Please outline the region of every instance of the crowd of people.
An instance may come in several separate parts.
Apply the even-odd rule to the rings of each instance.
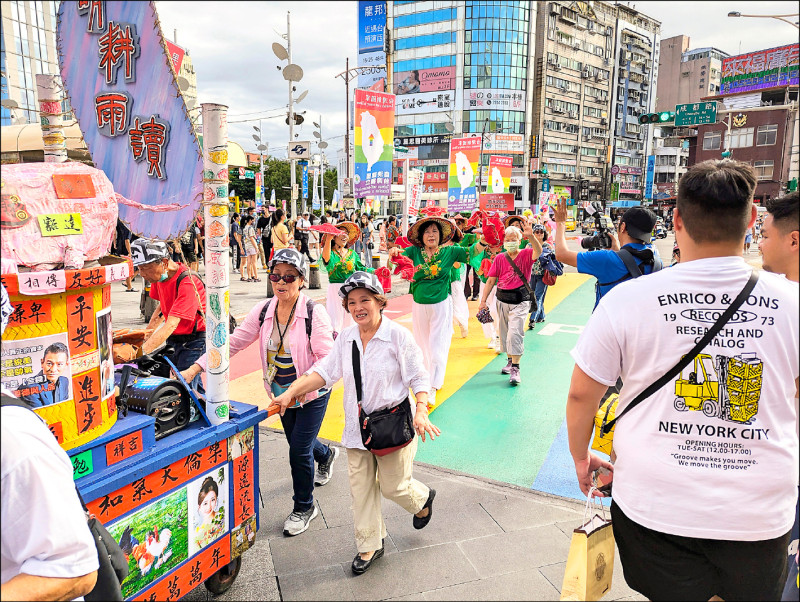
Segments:
[[[621,217],[609,248],[573,252],[566,243],[567,206],[561,201],[551,214],[496,215],[478,211],[469,216],[422,213],[404,238],[394,218],[382,224],[379,239],[388,256],[385,268],[372,268],[373,225],[368,216],[322,216],[323,229],[306,213],[288,224],[281,208],[269,215],[235,214],[231,230],[235,266],[244,281],[258,281],[258,257],[267,271],[274,295],[256,304],[230,336],[231,357],[257,342],[266,394],[255,405],[278,409],[288,445],[294,499],[283,529],[285,536],[301,535],[318,513],[313,490],[330,482],[340,449],[318,439],[333,386],[342,381],[345,424],[341,442],[346,451],[357,551],[351,571],[359,576],[384,554],[386,528],[381,511],[381,497],[394,501],[412,515],[413,528],[423,529],[432,519],[436,490],[413,478],[413,462],[419,442],[442,434],[428,416],[446,379],[447,360],[456,326],[467,337],[470,301],[480,300],[476,311],[490,349],[507,357],[502,371],[513,387],[522,383],[525,332],[545,320],[545,295],[565,264],[597,278],[593,314],[572,353],[575,365],[566,406],[568,435],[578,483],[586,496],[605,495],[596,489],[599,470],[613,474],[612,525],[628,585],[651,599],[779,599],[784,586],[791,529],[798,509],[798,377],[800,372],[798,194],[770,200],[761,224],[752,201],[757,178],[751,166],[724,159],[695,165],[681,178],[673,221],[680,261],[665,267],[651,240],[657,217],[645,207],[629,208]],[[676,400],[671,386],[656,387],[643,407],[628,413],[655,381],[700,339],[711,324],[691,325],[699,303],[717,317],[748,282],[745,318],[759,328],[729,328],[706,349],[720,361],[734,360],[760,366],[757,439],[750,422],[706,410],[688,413]],[[205,366],[205,297],[202,280],[172,254],[167,242],[139,239],[129,245],[134,264],[161,305],[148,326],[157,328],[142,346],[146,354],[170,342],[182,377],[199,389]],[[19,493],[37,490],[43,479],[71,476],[71,466],[59,447],[46,444],[32,422],[26,445],[26,459],[7,452],[7,420],[3,420],[3,539],[9,531],[6,517],[15,516],[13,529],[42,533]],[[88,545],[84,536],[61,525],[65,549],[38,556],[31,574],[64,578],[65,591],[80,594],[91,581],[95,563],[77,559],[72,570],[48,569],[49,558],[59,567]],[[613,451],[610,462],[589,451],[597,407],[613,392],[619,395]],[[412,327],[410,331],[386,316],[387,296],[379,275],[386,268],[410,281]],[[327,302],[317,305],[305,294],[312,260],[328,274]],[[3,596],[26,583],[19,579],[26,558],[8,558],[3,544]],[[733,438],[749,453],[747,470],[724,470],[721,448]],[[702,466],[675,460],[688,436],[706,441],[708,462]],[[7,457],[24,466],[37,448],[54,457],[48,472],[7,468]],[[764,269],[756,274],[743,258],[750,229],[758,233]],[[186,241],[195,257],[202,252],[202,231],[195,231]],[[379,418],[392,427],[393,444],[373,426]],[[75,500],[69,500],[69,520],[79,520]]]

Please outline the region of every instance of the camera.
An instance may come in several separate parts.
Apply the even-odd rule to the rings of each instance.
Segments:
[[[597,201],[590,204],[593,211],[590,215],[594,220],[597,233],[596,235],[582,238],[581,243],[581,247],[588,250],[605,249],[610,249],[612,246],[612,240],[608,228],[603,220],[602,207]]]

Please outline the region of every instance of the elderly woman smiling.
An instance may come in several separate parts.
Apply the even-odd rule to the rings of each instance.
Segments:
[[[353,505],[355,534],[358,553],[352,563],[352,573],[363,574],[384,553],[383,540],[387,533],[381,513],[381,494],[414,515],[413,526],[419,530],[427,525],[432,515],[432,505],[436,491],[412,478],[412,468],[418,442],[415,433],[425,441],[426,435],[435,438],[441,431],[428,420],[427,404],[429,376],[421,361],[421,351],[408,331],[381,314],[387,302],[383,290],[376,276],[363,272],[354,272],[343,284],[339,292],[346,310],[353,318],[356,324],[345,329],[336,339],[331,353],[290,386],[288,390],[273,401],[283,413],[295,397],[322,388],[330,388],[340,379],[344,378],[344,399],[345,425],[342,442],[347,449],[348,468]],[[402,413],[408,410],[413,417],[413,432],[407,444],[382,455],[386,450],[367,451],[359,423],[361,409],[370,419],[379,412],[395,409]],[[416,398],[416,406],[401,407],[411,403],[408,396],[409,387]]]

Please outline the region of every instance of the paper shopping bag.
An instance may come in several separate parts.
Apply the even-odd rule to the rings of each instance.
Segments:
[[[565,573],[561,591],[561,600],[582,600],[591,601],[598,600],[610,590],[613,572],[615,544],[611,521],[599,515],[595,515],[580,527],[574,530],[567,560]]]

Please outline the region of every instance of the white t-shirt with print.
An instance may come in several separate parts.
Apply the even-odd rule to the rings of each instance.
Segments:
[[[753,293],[715,339],[683,373],[621,418],[615,425],[614,446],[616,453],[613,499],[630,519],[653,530],[687,537],[749,541],[771,539],[785,534],[793,525],[798,481],[798,439],[795,429],[797,410],[795,395],[800,359],[798,348],[798,285],[774,274],[762,272]],[[624,383],[618,413],[637,395],[666,372],[695,345],[744,286],[751,269],[740,256],[691,261],[618,285],[601,300],[572,353],[577,365],[594,380],[612,386],[620,375]],[[714,386],[730,397],[729,410],[721,412]]]

